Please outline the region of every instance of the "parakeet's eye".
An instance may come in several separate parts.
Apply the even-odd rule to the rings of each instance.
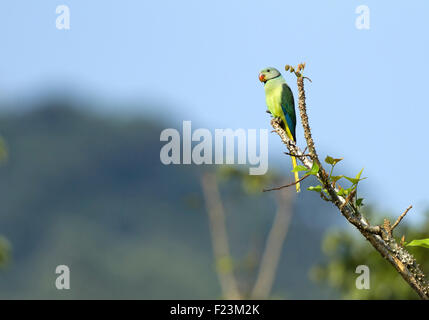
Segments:
[[[270,69],[267,69],[267,72],[270,72]]]

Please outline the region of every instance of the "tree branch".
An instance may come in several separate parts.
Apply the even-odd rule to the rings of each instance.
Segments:
[[[201,182],[209,219],[216,269],[221,286],[223,297],[228,300],[236,300],[241,299],[236,280],[233,272],[232,261],[229,246],[225,222],[225,215],[220,196],[216,176],[212,173],[205,173],[202,177]]]
[[[304,77],[298,75],[297,79],[299,104],[298,104],[304,132],[304,136],[308,147],[311,160],[303,156],[303,152],[296,146],[295,142],[289,139],[286,133],[274,118],[270,123],[288,149],[290,153],[296,154],[298,159],[310,170],[314,161],[320,168],[317,176],[331,198],[325,197],[326,199],[334,204],[345,218],[358,229],[361,233],[384,258],[389,261],[392,265],[403,278],[417,293],[423,299],[429,299],[429,284],[426,279],[424,274],[419,267],[414,257],[406,250],[399,245],[390,233],[381,226],[371,226],[362,215],[358,208],[345,198],[338,195],[334,184],[332,184],[318,157],[310,129],[306,107],[306,101],[304,87]]]
[[[254,287],[250,295],[251,299],[267,299],[271,291],[281,254],[284,243],[293,213],[292,208],[292,201],[295,193],[290,190],[285,190],[277,194],[276,200],[277,204],[277,212],[267,239],[258,274]]]

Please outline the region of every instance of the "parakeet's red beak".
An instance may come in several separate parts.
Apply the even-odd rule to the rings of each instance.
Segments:
[[[261,73],[259,75],[259,79],[261,82],[265,82],[266,80],[265,79],[265,75]]]

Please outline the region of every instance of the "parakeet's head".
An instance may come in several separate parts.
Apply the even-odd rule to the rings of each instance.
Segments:
[[[259,76],[259,80],[264,83],[265,83],[270,80],[278,77],[281,75],[279,71],[275,68],[271,67],[269,67],[260,71]]]

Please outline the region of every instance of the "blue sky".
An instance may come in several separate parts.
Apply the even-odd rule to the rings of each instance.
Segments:
[[[388,0],[288,1],[114,1],[102,0],[80,1],[49,0],[37,1],[10,0],[0,2],[0,32],[1,44],[0,77],[0,99],[18,99],[24,91],[28,96],[51,87],[71,86],[77,91],[88,92],[108,101],[126,99],[147,99],[166,104],[168,110],[151,110],[138,104],[113,111],[122,113],[145,112],[161,116],[168,113],[178,121],[191,119],[197,127],[219,128],[269,128],[262,87],[257,78],[258,71],[268,65],[283,69],[285,64],[307,63],[306,73],[314,82],[307,85],[307,102],[315,139],[323,156],[327,153],[346,158],[340,168],[356,173],[364,166],[366,197],[380,208],[399,214],[410,204],[416,205],[415,216],[429,205],[426,182],[428,176],[424,162],[428,157],[426,125],[429,114],[425,97],[429,66],[427,62],[429,47],[427,40],[429,1],[416,0],[394,4]],[[61,31],[55,28],[56,5],[69,5],[71,13],[71,30]],[[355,29],[356,7],[363,4],[370,8],[370,30]],[[270,157],[279,157],[281,144],[276,136],[270,134]],[[288,73],[285,78],[296,92],[294,79]],[[297,136],[302,145],[302,130],[298,127]],[[289,170],[289,160],[285,159],[284,169]]]

